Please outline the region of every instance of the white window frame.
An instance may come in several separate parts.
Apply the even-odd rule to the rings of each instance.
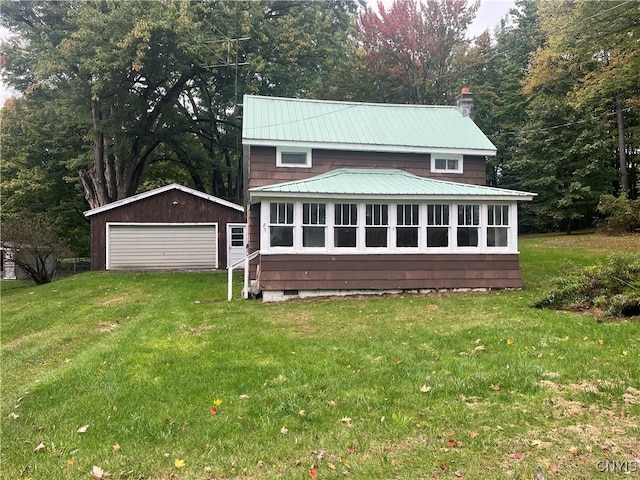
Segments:
[[[270,249],[283,251],[284,250],[294,250],[298,241],[296,237],[297,226],[300,222],[296,218],[296,214],[298,209],[296,203],[298,202],[288,201],[278,201],[274,202],[268,202],[267,207],[267,235],[266,242]],[[275,246],[271,245],[271,227],[292,228],[292,246]],[[271,204],[280,204],[285,205],[284,220],[276,219],[275,223],[271,221]],[[288,204],[292,204],[291,224],[288,222],[287,207]]]
[[[463,155],[459,154],[439,153],[433,153],[430,155],[431,159],[431,172],[436,173],[448,173],[463,174]],[[437,168],[436,164],[436,160],[447,160],[447,168]],[[457,168],[453,169],[448,169],[449,160],[457,160]]]
[[[498,202],[487,203],[485,208],[487,217],[484,227],[486,234],[486,239],[485,239],[487,250],[494,251],[505,250],[509,250],[514,241],[517,241],[517,228],[514,228],[514,210],[517,210],[516,206]],[[489,228],[506,229],[507,231],[507,245],[499,246],[489,246],[488,241],[489,234],[488,233]],[[501,223],[497,224],[496,225],[494,216],[494,223],[489,223],[489,209],[493,207],[507,208],[506,223],[505,223],[505,216],[501,211]],[[516,238],[514,238],[514,230],[516,233]]]
[[[483,252],[486,245],[486,205],[478,202],[460,202],[455,205],[455,210],[449,214],[453,216],[453,225],[455,228],[452,235],[454,243],[452,246],[454,250],[467,252],[468,251],[474,251]],[[477,232],[477,244],[470,246],[462,246],[458,245],[458,230],[460,227],[465,228],[475,228]],[[459,222],[459,207],[474,207],[478,206],[478,223],[474,225],[473,221],[469,224]]]
[[[426,242],[422,230],[424,212],[426,204],[416,201],[407,200],[406,202],[401,202],[390,204],[389,224],[390,234],[390,245],[393,250],[403,253],[411,253],[418,252],[423,249],[423,241]],[[417,229],[418,238],[417,239],[417,246],[399,247],[397,236],[398,228],[413,228]],[[415,204],[418,208],[417,218],[413,219],[413,214],[411,214],[411,220],[417,220],[417,223],[405,224],[403,219],[398,218],[398,207],[402,207],[402,212],[405,213],[406,207],[413,207]]]
[[[363,236],[364,247],[366,251],[378,250],[381,251],[387,251],[391,248],[393,248],[390,243],[390,236],[389,232],[391,227],[390,222],[390,204],[386,202],[366,202],[359,207],[363,209],[363,216],[360,217],[364,219],[363,225],[364,229]],[[385,229],[386,245],[384,246],[366,246],[367,234],[370,229]],[[366,216],[368,207],[371,207],[371,217]],[[386,210],[386,223],[384,223],[385,217],[385,208]]]
[[[278,146],[276,149],[276,167],[293,168],[312,168],[312,149],[305,147],[291,147]],[[304,164],[297,164],[286,163],[282,161],[282,155],[287,153],[296,154],[305,154],[306,159]]]
[[[424,204],[424,220],[421,226],[421,230],[424,230],[425,240],[424,239],[425,250],[429,252],[446,252],[454,250],[457,248],[453,237],[452,232],[456,231],[456,226],[452,221],[453,209],[455,208],[457,213],[457,204],[443,201],[433,201]],[[447,246],[443,247],[433,246],[428,246],[428,234],[427,230],[430,228],[447,228]],[[448,208],[448,218],[446,223],[435,223],[429,224],[428,215],[430,206],[437,207],[442,207],[446,205]]]
[[[328,204],[328,209],[331,213],[331,218],[326,220],[331,222],[330,228],[331,232],[331,242],[328,246],[331,251],[340,252],[354,252],[362,249],[362,243],[364,240],[364,222],[362,221],[364,213],[362,210],[364,208],[363,204],[357,201],[346,200],[344,201],[336,201]],[[356,223],[342,224],[337,225],[335,219],[335,205],[352,205],[356,204]],[[356,233],[356,243],[354,247],[346,246],[335,246],[335,228],[340,227],[354,228]]]
[[[313,251],[326,251],[328,247],[328,240],[329,208],[330,204],[325,201],[317,201],[313,200],[311,201],[304,201],[300,202],[301,216],[302,216],[301,223],[300,246],[302,251],[310,252]],[[304,228],[322,228],[324,237],[324,246],[320,247],[314,246],[304,246]],[[310,205],[310,216],[309,223],[304,223],[304,205]],[[320,222],[320,205],[324,205],[324,216],[325,214],[324,222]],[[313,208],[317,209],[317,217],[314,224],[312,212]],[[294,207],[294,219],[296,218],[295,213],[295,204]]]
[[[482,253],[517,254],[518,239],[517,234],[517,203],[509,201],[471,201],[426,199],[393,201],[356,199],[283,199],[266,200],[261,203],[261,252],[266,253],[327,254],[401,254],[418,253],[431,254]],[[325,205],[325,223],[316,225],[325,228],[325,247],[303,247],[303,207],[304,203]],[[366,247],[366,229],[368,225],[366,221],[366,204],[388,205],[388,224],[379,226],[387,228],[387,247]],[[335,228],[340,226],[335,223],[335,208],[337,204],[355,204],[358,219],[356,225],[350,224],[356,231],[356,242],[354,247],[335,247]],[[418,240],[418,247],[397,247],[397,228],[401,227],[397,213],[397,205],[410,205],[417,204],[419,209]],[[428,205],[447,205],[449,209],[449,225],[435,225],[448,228],[448,247],[427,247]],[[467,226],[458,223],[458,207],[476,205],[479,209],[479,225],[469,225],[478,229],[478,246],[458,246],[457,238],[458,228]],[[508,207],[507,245],[491,247],[487,246],[487,233],[489,226],[489,206]],[[271,224],[270,219],[270,207],[272,203],[293,203],[293,224]],[[271,227],[276,225],[293,227],[293,246],[270,246]]]

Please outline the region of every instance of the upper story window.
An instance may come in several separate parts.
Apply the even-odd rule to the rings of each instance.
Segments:
[[[312,164],[312,156],[310,148],[290,147],[277,147],[276,152],[276,167],[295,167],[310,168]]]
[[[292,247],[294,242],[293,235],[294,225],[293,227],[294,220],[293,216],[294,208],[294,203],[270,203],[270,247]]]
[[[455,154],[431,154],[431,172],[452,173],[463,173],[463,156]]]

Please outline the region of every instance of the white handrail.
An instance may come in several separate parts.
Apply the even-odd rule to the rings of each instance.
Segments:
[[[239,260],[233,264],[228,266],[228,301],[231,300],[233,295],[232,290],[232,276],[233,270],[239,266],[244,264],[244,285],[242,295],[244,299],[248,299],[249,283],[249,262],[255,258],[261,253],[258,249],[252,253]]]

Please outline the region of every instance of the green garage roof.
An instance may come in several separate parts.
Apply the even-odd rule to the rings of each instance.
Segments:
[[[385,197],[422,196],[429,196],[445,198],[471,197],[477,199],[532,200],[534,193],[444,181],[420,177],[399,169],[339,169],[306,179],[250,189],[251,198],[272,197],[295,197],[328,196],[338,195],[342,197],[349,196],[381,196]]]
[[[243,101],[243,143],[249,145],[302,145],[341,149],[416,152],[455,151],[461,153],[484,155],[495,155],[496,148],[471,119],[462,115],[456,107],[361,103],[269,97],[246,95]]]

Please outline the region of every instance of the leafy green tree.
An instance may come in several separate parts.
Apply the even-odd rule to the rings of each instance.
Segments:
[[[43,90],[52,101],[45,108],[58,113],[61,120],[74,116],[74,125],[83,144],[73,156],[56,159],[78,173],[89,207],[95,207],[132,195],[142,187],[148,169],[154,178],[170,171],[173,178],[190,178],[192,185],[214,194],[239,201],[242,188],[240,134],[241,110],[238,106],[244,93],[298,96],[324,96],[345,53],[353,47],[348,41],[358,4],[351,0],[290,2],[282,1],[144,2],[78,1],[2,2],[2,24],[20,36],[5,46],[6,80],[26,96]],[[53,125],[61,131],[69,130],[66,125]]]
[[[571,92],[570,101],[579,107],[587,109],[601,117],[610,131],[609,135],[611,152],[615,153],[612,163],[618,171],[617,190],[624,194],[637,196],[637,165],[635,161],[639,145],[637,139],[640,132],[640,48],[637,39],[640,34],[640,2],[621,1],[599,2],[579,0],[574,2],[564,2],[560,5],[547,4],[549,22],[549,49],[565,57],[568,67],[574,72],[576,79]]]
[[[528,102],[522,88],[522,82],[526,75],[535,51],[544,44],[544,36],[539,28],[538,5],[537,0],[518,0],[496,30],[496,43],[491,45],[485,61],[471,71],[469,85],[477,95],[476,121],[497,147],[497,155],[488,159],[487,179],[490,185],[508,188],[521,188],[518,177],[513,172],[510,165],[511,161],[518,158],[521,141],[522,129],[526,122]],[[482,48],[482,43],[475,48]]]
[[[61,110],[50,108],[55,103],[45,90],[38,90],[25,97],[9,100],[2,110],[2,129],[0,136],[2,147],[2,160],[0,164],[0,193],[2,200],[0,222],[4,225],[20,218],[27,212],[34,215],[45,215],[60,233],[71,250],[78,256],[87,256],[89,251],[89,224],[82,213],[86,206],[76,172],[59,159],[72,158],[85,148],[73,118],[61,119]]]

